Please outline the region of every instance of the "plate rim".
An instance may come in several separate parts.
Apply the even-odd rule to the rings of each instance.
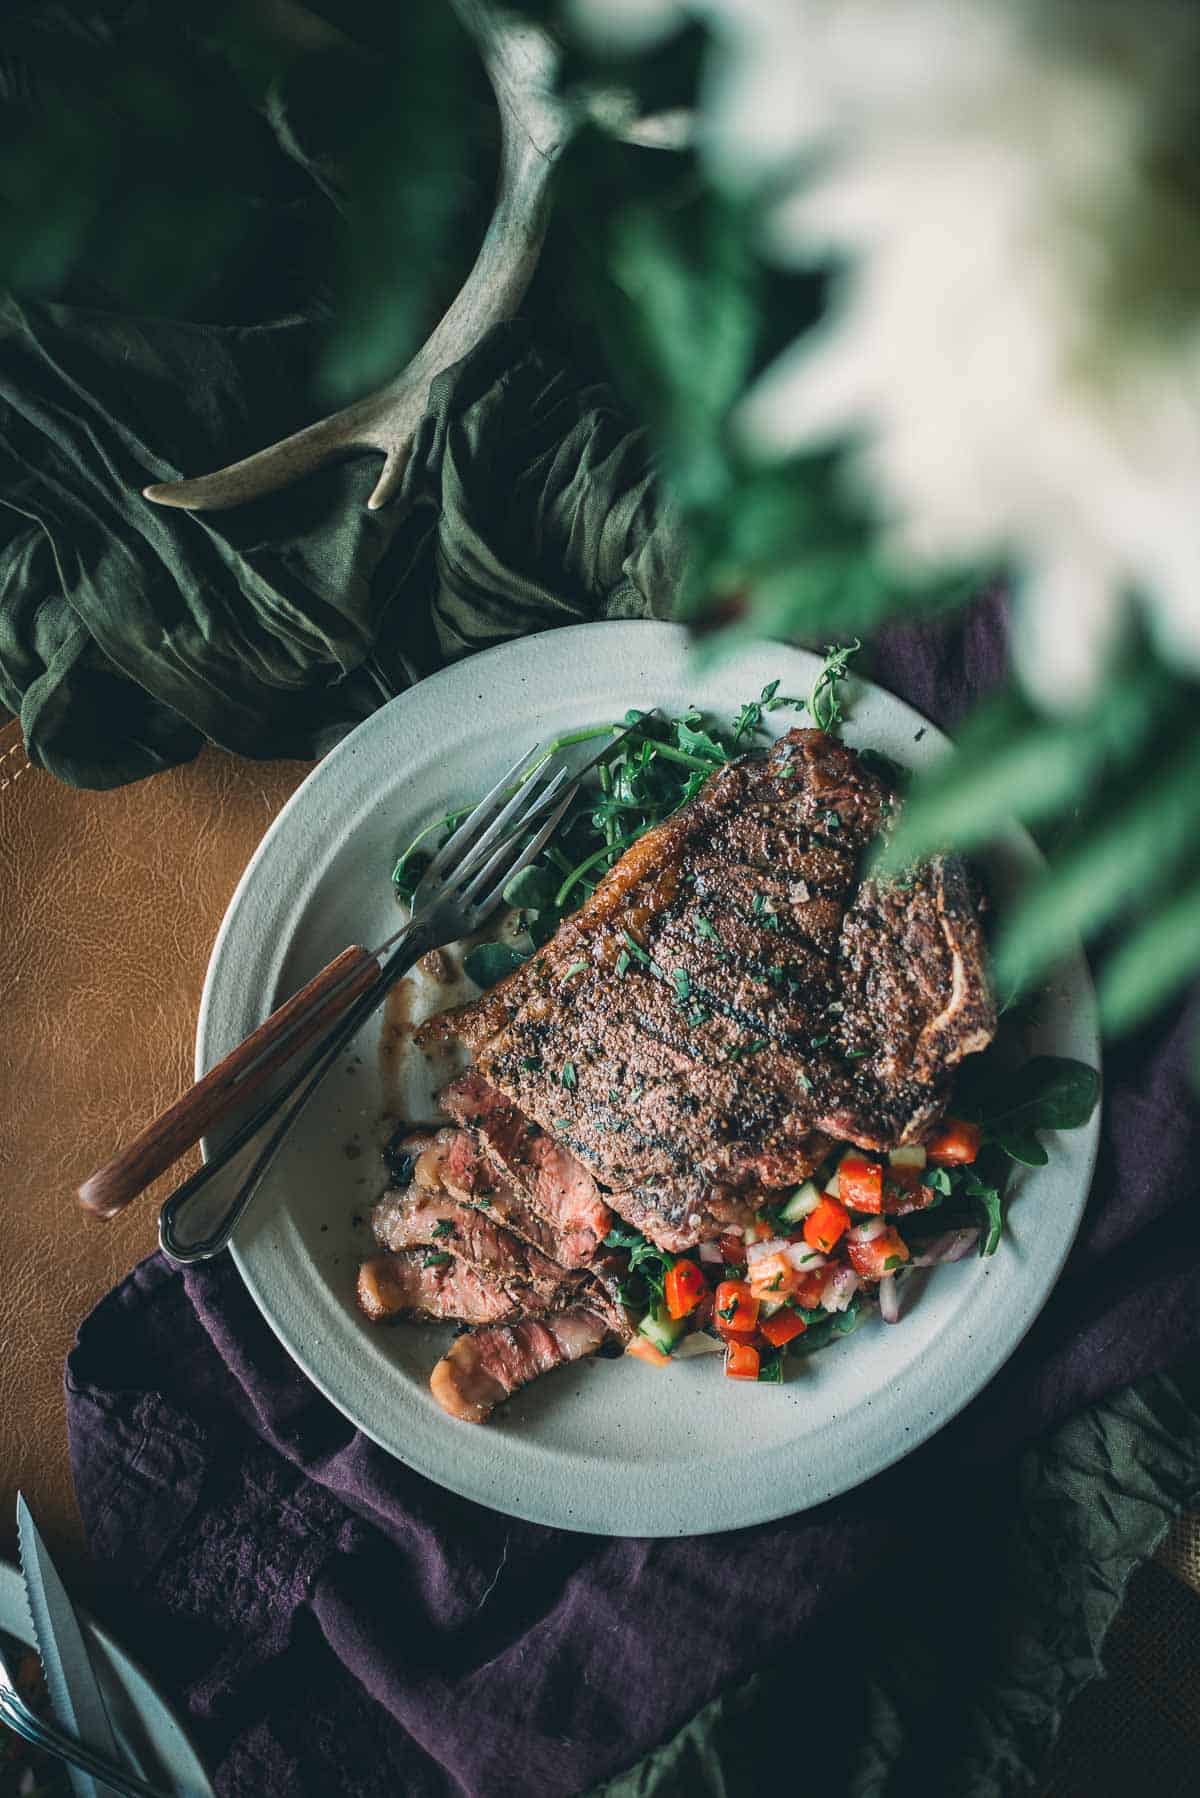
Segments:
[[[1083,1143],[1079,1197],[1074,1200],[1072,1221],[1052,1260],[1039,1263],[1040,1275],[1033,1289],[1022,1275],[1024,1290],[1038,1290],[1037,1299],[1022,1307],[1020,1328],[983,1359],[932,1422],[914,1419],[904,1438],[866,1467],[801,1501],[753,1505],[735,1519],[652,1524],[640,1516],[633,1532],[606,1516],[586,1520],[552,1502],[513,1502],[510,1494],[498,1499],[487,1482],[428,1466],[420,1456],[403,1453],[328,1379],[267,1303],[252,1260],[235,1236],[229,1253],[264,1320],[301,1371],[352,1425],[393,1458],[447,1490],[506,1515],[582,1533],[663,1536],[710,1533],[749,1526],[798,1513],[860,1485],[921,1447],[967,1407],[1011,1359],[1048,1302],[1078,1233],[1093,1184],[1100,1143],[1103,1073],[1094,988],[1081,947],[1060,964],[1072,969],[1086,1013],[1084,1026],[1096,1042],[1096,1058],[1102,1081],[1101,1100],[1088,1124],[1071,1136]],[[195,1064],[198,1077],[227,1051],[228,1042],[213,1039],[223,998],[222,987],[242,909],[275,839],[289,829],[292,815],[308,804],[312,788],[355,751],[364,734],[381,729],[381,720],[421,694],[427,699],[441,686],[456,684],[468,670],[473,680],[500,659],[524,660],[541,643],[585,636],[615,645],[615,633],[659,633],[677,650],[688,646],[688,634],[682,625],[651,620],[619,620],[562,626],[495,645],[443,668],[397,696],[348,733],[307,775],[263,834],[234,891],[214,941],[205,978],[197,1026]],[[853,697],[875,692],[918,723],[932,746],[949,753],[954,744],[941,728],[877,681],[854,675]],[[739,653],[792,655],[817,664],[821,658],[797,645],[764,640],[739,647]],[[1028,831],[1014,825],[1001,836],[1027,861],[1043,860]],[[267,1014],[259,1002],[246,1029]],[[697,686],[712,671],[696,669]],[[206,1157],[211,1146],[207,1137],[202,1145]]]

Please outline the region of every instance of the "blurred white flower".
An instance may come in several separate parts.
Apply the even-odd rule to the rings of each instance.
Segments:
[[[715,179],[764,207],[769,253],[797,266],[832,257],[847,269],[829,326],[782,355],[747,398],[738,421],[747,445],[772,456],[851,434],[857,470],[883,508],[894,548],[915,563],[1010,555],[1023,571],[1016,626],[1017,665],[1041,701],[1063,707],[1087,696],[1124,627],[1134,591],[1165,654],[1200,669],[1200,159],[1196,159],[1200,9],[1190,0],[803,0],[690,0],[715,33],[698,130]],[[673,7],[659,3],[643,10],[661,29]],[[615,0],[576,0],[595,16]]]

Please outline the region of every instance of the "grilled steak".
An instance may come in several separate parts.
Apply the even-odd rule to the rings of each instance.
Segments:
[[[513,1318],[538,1307],[522,1289],[512,1291],[453,1256],[430,1267],[427,1250],[375,1255],[360,1266],[356,1294],[357,1302],[366,1317],[376,1322],[407,1317],[431,1320],[457,1320],[484,1324]]]
[[[612,1223],[611,1213],[601,1198],[594,1177],[549,1134],[521,1112],[501,1092],[470,1070],[441,1092],[440,1101],[448,1112],[475,1134],[493,1164],[555,1239],[555,1256],[565,1267],[583,1267],[595,1258]]]
[[[516,1287],[541,1307],[556,1302],[567,1278],[564,1269],[493,1221],[491,1217],[446,1195],[412,1189],[388,1192],[377,1204],[371,1217],[375,1235],[383,1248],[398,1252],[421,1247],[450,1253],[511,1292]]]
[[[462,1421],[484,1423],[494,1407],[540,1375],[595,1352],[609,1336],[609,1322],[585,1305],[578,1305],[542,1320],[530,1319],[505,1327],[486,1328],[459,1336],[432,1372],[430,1384],[434,1398],[448,1414]]]
[[[571,1201],[534,1201],[542,1215],[571,1216],[601,1237],[601,1197],[665,1248],[685,1248],[762,1204],[762,1192],[807,1176],[837,1138],[879,1149],[919,1139],[943,1112],[957,1061],[990,1041],[995,1022],[974,895],[961,864],[937,858],[915,875],[885,885],[860,878],[863,851],[900,802],[851,749],[821,731],[795,730],[765,758],[746,758],[717,772],[688,807],[635,842],[586,903],[529,962],[473,1005],[439,1019],[425,1034],[457,1033],[475,1052],[476,1068],[444,1095],[452,1114],[481,1133],[490,1155],[532,1198],[542,1166],[553,1164],[553,1182]]]

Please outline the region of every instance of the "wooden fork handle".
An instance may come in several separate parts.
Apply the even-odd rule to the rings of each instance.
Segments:
[[[227,1112],[253,1092],[366,990],[379,973],[379,963],[365,949],[355,946],[346,949],[241,1043],[78,1188],[78,1200],[87,1213],[101,1219],[111,1219],[191,1147]]]

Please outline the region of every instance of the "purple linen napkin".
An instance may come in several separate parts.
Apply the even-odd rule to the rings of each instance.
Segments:
[[[358,1434],[289,1361],[228,1262],[180,1274],[155,1255],[136,1269],[84,1322],[67,1366],[68,1418],[77,1491],[92,1551],[122,1592],[122,1635],[190,1717],[223,1794],[310,1794],[569,1798],[634,1763],[716,1695],[824,1629],[904,1564],[976,1553],[966,1515],[971,1490],[1004,1486],[1019,1448],[1091,1402],[1200,1346],[1200,1215],[1194,1199],[1200,1125],[1188,1079],[1188,1047],[1197,1023],[1180,1009],[1109,1053],[1101,1163],[1079,1240],[1052,1300],[1009,1364],[959,1419],[912,1457],[857,1491],[795,1518],[722,1536],[663,1541],[578,1536],[509,1520],[437,1489]],[[887,631],[875,662],[894,690],[949,725],[1001,674],[1005,653],[1003,615],[993,600],[959,619]]]

